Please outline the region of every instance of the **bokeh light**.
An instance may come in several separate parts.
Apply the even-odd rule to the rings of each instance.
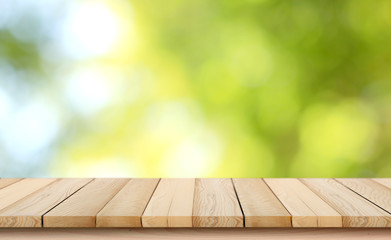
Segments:
[[[71,177],[389,177],[391,170],[391,70],[391,1],[382,0],[374,4],[365,0],[315,1],[250,0],[242,1],[173,0],[163,1],[119,0],[0,0],[0,177],[32,177],[36,176]]]

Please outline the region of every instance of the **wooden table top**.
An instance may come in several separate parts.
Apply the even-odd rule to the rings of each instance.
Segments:
[[[391,179],[297,179],[227,178],[213,179],[209,178],[187,179],[119,179],[63,179],[34,178],[30,179],[0,179],[0,227],[89,228],[98,228],[181,227],[262,227],[282,227],[286,228],[307,227],[313,228],[326,227],[367,227],[371,228],[384,227],[391,227]]]

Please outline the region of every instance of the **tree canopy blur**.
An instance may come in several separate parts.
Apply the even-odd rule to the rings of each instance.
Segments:
[[[0,176],[58,176],[83,177],[87,176],[178,177],[390,177],[391,161],[391,1],[381,0],[376,3],[364,0],[320,1],[248,0],[238,1],[178,0],[156,1],[130,0],[54,0],[0,0]]]

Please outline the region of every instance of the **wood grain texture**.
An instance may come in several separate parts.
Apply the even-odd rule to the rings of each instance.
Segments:
[[[90,179],[60,179],[38,190],[24,198],[14,203],[1,211],[0,212],[0,227],[42,227],[42,215],[43,215],[62,201],[78,190],[92,180]]]
[[[17,182],[23,179],[21,178],[4,178],[0,179],[0,189],[4,188]]]
[[[98,213],[96,221],[96,227],[141,227],[141,217],[160,179],[132,179],[126,184],[102,210]]]
[[[99,212],[122,188],[130,179],[95,179],[79,191],[64,201],[59,205],[44,215],[43,223],[45,227],[95,227],[96,216]]]
[[[195,185],[193,217],[193,227],[244,227],[243,217],[239,203],[235,193],[231,179],[196,179]]]
[[[391,213],[391,190],[385,186],[381,184],[370,179],[363,179],[341,178],[336,179],[336,180],[363,197],[385,210],[389,213]]]
[[[233,181],[245,218],[245,227],[291,227],[291,216],[290,214],[281,203],[262,179],[256,178],[235,178]]]
[[[292,227],[342,227],[342,216],[319,197],[301,182],[297,179],[264,179],[267,184],[279,199],[292,216]]]
[[[195,179],[184,179],[184,183],[178,183],[176,190],[175,196],[172,201],[168,216],[168,227],[192,227],[192,221],[193,203],[194,199]]]
[[[32,193],[49,184],[55,181],[57,179],[24,179],[20,181],[19,181],[0,190],[0,210],[1,210],[16,202]]]
[[[143,227],[192,227],[192,218],[194,194],[195,179],[161,179],[142,217],[142,223]]]
[[[386,212],[355,193],[333,179],[301,179],[301,181],[322,198],[327,203],[331,206],[343,216],[343,227],[391,227],[391,216]]]
[[[372,180],[381,184],[389,188],[390,190],[391,188],[391,178],[373,178]]]

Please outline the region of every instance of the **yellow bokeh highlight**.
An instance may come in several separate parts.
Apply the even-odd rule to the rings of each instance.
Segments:
[[[340,176],[345,168],[367,161],[369,156],[376,150],[376,144],[378,135],[377,120],[375,115],[368,105],[355,99],[349,99],[334,105],[328,104],[317,104],[310,107],[305,113],[301,121],[300,132],[300,143],[302,147],[294,164],[293,174],[297,174],[314,177],[313,173],[316,172],[318,176]]]

